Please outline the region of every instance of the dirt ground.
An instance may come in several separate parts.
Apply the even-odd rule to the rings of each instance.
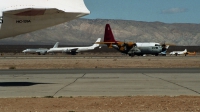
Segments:
[[[114,97],[73,97],[51,98],[0,98],[0,112],[121,112],[144,111],[193,111],[200,112],[200,96],[138,96],[134,96]],[[44,57],[40,58],[36,57],[29,58],[25,57],[15,57],[7,58],[0,57],[0,69],[61,69],[84,68],[200,68],[200,57],[146,57],[137,57],[133,58],[127,57],[102,57],[98,58],[86,57],[74,57],[76,58],[68,57]]]
[[[10,57],[4,58],[0,58],[0,69],[63,69],[84,68],[200,68],[200,56],[196,57],[145,57],[136,57],[132,58],[127,56],[128,57],[30,57],[14,57],[8,58]]]
[[[173,97],[165,96],[126,96],[124,97],[89,97],[59,98],[10,98],[0,99],[0,111],[3,112],[123,112],[144,111],[179,111],[184,112],[182,111],[199,112],[200,110],[200,97],[194,96],[177,96]]]

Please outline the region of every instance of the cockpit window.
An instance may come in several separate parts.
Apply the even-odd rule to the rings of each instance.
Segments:
[[[155,44],[155,46],[161,46],[159,44]]]
[[[158,47],[152,47],[152,49],[158,49]]]

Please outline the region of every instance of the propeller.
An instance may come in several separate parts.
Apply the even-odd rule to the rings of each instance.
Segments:
[[[162,51],[166,51],[167,50],[165,40],[163,44],[161,44],[162,48]]]
[[[125,39],[123,43],[123,44],[120,46],[124,48],[122,49],[126,52],[128,52],[131,48],[136,46],[136,43],[134,42],[125,42]]]
[[[128,44],[125,42],[125,39],[123,45],[125,52],[127,49]]]
[[[161,42],[162,50],[162,51],[166,51],[167,50],[169,46],[176,46],[173,44],[166,44],[165,40],[162,44]]]

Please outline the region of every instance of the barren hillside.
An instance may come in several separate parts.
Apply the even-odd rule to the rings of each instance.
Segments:
[[[193,46],[200,45],[200,24],[179,23],[173,24],[169,24],[158,22],[146,22],[127,20],[113,20],[97,19],[93,20],[89,19],[78,19],[67,23],[41,30],[26,34],[25,34],[18,36],[0,40],[0,44],[36,44],[45,44],[51,45],[58,41],[61,44],[65,44],[63,45],[70,44],[68,45],[78,44],[87,45],[92,43],[98,38],[102,38],[103,40],[104,30],[105,24],[109,23],[117,40],[125,41],[144,42],[160,42],[160,43],[164,42],[179,45],[189,45]]]

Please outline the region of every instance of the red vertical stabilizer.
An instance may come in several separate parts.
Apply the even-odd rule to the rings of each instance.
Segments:
[[[106,24],[105,28],[104,41],[105,42],[116,42],[116,40],[115,40],[111,29],[109,24]]]

